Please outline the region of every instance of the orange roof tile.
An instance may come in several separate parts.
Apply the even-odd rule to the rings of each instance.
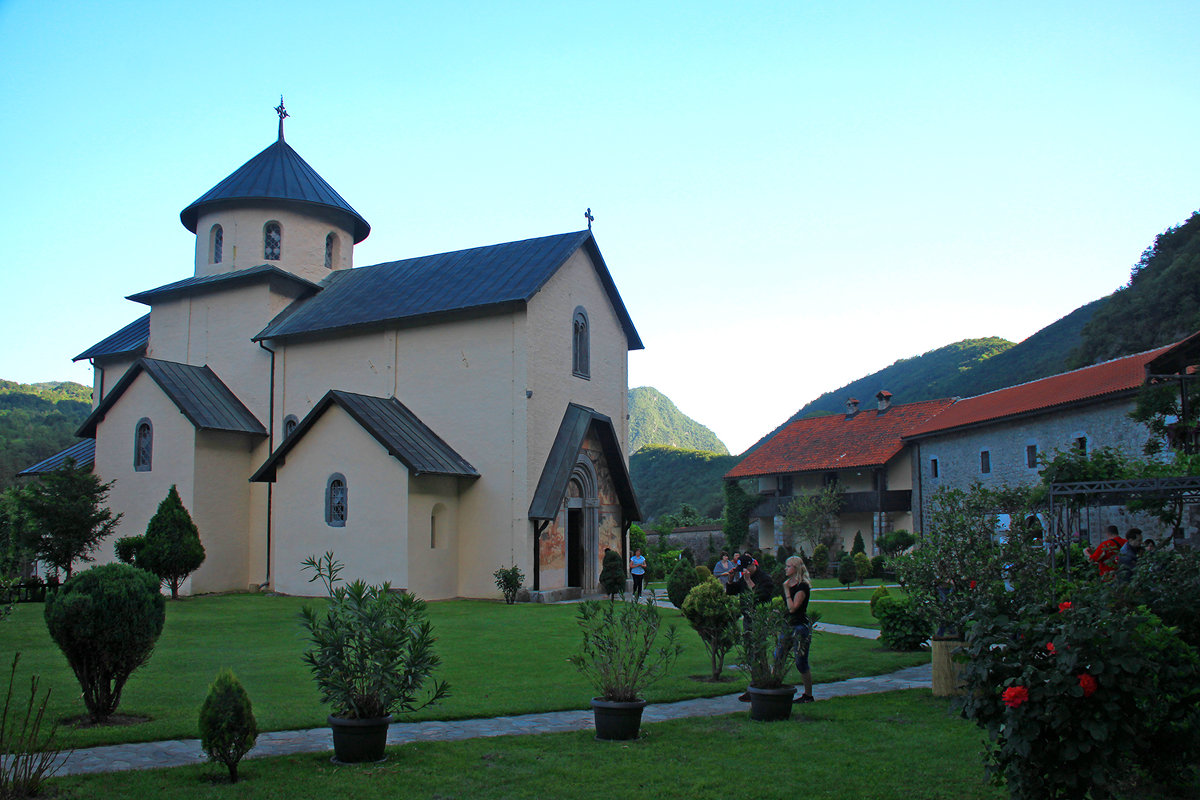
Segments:
[[[788,425],[727,473],[725,478],[741,478],[782,473],[823,471],[883,465],[903,449],[902,437],[915,427],[921,426],[953,403],[953,399],[940,399],[892,406],[882,413],[873,409],[861,410],[851,418],[842,414],[798,420]]]
[[[1144,383],[1146,363],[1175,346],[1174,344],[1152,350],[957,401],[949,409],[904,434],[907,439],[1041,411],[1135,390]]]

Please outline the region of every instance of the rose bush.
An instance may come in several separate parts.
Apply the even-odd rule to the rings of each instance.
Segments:
[[[996,782],[1006,784],[1014,798],[1106,798],[1116,789],[1139,791],[1149,786],[1195,780],[1194,765],[1200,755],[1200,655],[1146,608],[1130,608],[1122,599],[1119,587],[1095,585],[1079,588],[1070,601],[1019,603],[1013,592],[984,596],[969,618],[963,656],[967,689],[962,713],[986,730],[992,742],[986,763]]]

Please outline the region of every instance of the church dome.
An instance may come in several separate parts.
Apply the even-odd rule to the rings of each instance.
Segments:
[[[278,140],[250,160],[191,204],[180,213],[181,222],[191,233],[196,233],[198,219],[203,212],[217,208],[269,201],[323,208],[346,216],[351,224],[346,227],[353,230],[355,245],[370,235],[370,225],[306,162],[284,140],[281,120]]]

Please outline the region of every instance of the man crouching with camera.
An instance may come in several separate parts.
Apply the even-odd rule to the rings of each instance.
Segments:
[[[758,604],[769,603],[776,594],[776,588],[773,580],[768,572],[759,568],[757,561],[748,552],[740,557],[736,566],[730,573],[729,581],[725,587],[728,595],[740,595],[747,592],[753,593],[753,603]],[[739,697],[740,702],[750,702],[750,697],[748,690]],[[748,623],[744,617],[743,627]]]

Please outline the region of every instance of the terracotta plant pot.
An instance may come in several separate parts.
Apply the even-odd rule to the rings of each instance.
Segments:
[[[795,691],[795,687],[790,685],[777,688],[759,688],[751,686],[747,689],[750,695],[750,719],[760,721],[781,721],[790,719]]]
[[[385,717],[368,719],[351,719],[329,716],[327,719],[332,731],[334,750],[333,762],[338,763],[354,763],[379,762],[385,760],[385,750],[388,728],[393,719],[391,715]]]
[[[601,698],[593,698],[592,703],[597,740],[628,740],[637,738],[643,711],[647,701],[641,699],[627,702],[605,700]]]

